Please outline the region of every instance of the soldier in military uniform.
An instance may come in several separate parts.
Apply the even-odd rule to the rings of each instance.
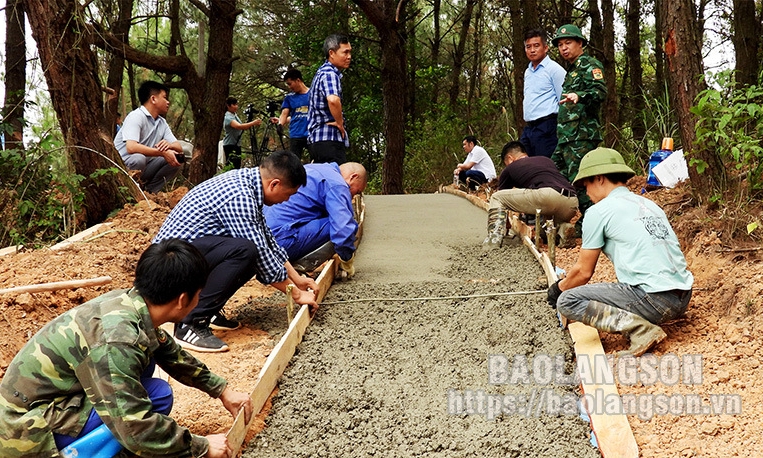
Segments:
[[[180,383],[197,388],[220,400],[233,417],[243,408],[248,421],[251,414],[251,402],[248,394],[232,390],[224,379],[214,374],[201,362],[184,350],[159,327],[162,323],[179,321],[195,307],[208,275],[208,265],[202,254],[190,244],[176,239],[170,239],[150,246],[138,260],[133,288],[107,293],[61,315],[46,325],[23,347],[10,364],[0,384],[0,457],[58,457],[60,449],[106,426],[111,435],[106,444],[140,456],[230,457],[232,451],[224,434],[215,434],[204,437],[192,434],[167,415],[172,407],[172,391],[166,381],[151,377],[155,363]],[[99,445],[96,450],[78,450],[80,456],[91,456],[108,445]]]
[[[561,55],[571,66],[564,81],[557,122],[558,143],[552,157],[561,173],[571,182],[577,174],[581,158],[600,144],[603,138],[599,119],[601,106],[607,94],[601,62],[586,54],[583,48],[587,45],[587,40],[576,25],[568,24],[559,28],[551,43],[557,47]],[[585,192],[579,192],[578,197],[581,214],[592,205]]]

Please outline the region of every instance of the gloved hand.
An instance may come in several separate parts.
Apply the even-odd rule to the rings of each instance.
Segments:
[[[562,280],[558,280],[548,288],[547,295],[548,304],[554,309],[558,308],[557,307],[557,301],[562,292],[562,291],[559,287],[559,282]]]
[[[347,273],[347,275],[348,279],[353,277],[355,273],[354,262],[354,252],[353,254],[349,260],[345,261],[340,259],[340,263],[339,268]]]

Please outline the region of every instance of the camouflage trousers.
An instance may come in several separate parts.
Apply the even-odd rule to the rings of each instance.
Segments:
[[[598,146],[602,142],[599,140],[594,140],[580,140],[562,143],[559,143],[552,156],[552,159],[563,176],[572,183],[578,173],[580,162],[583,156]],[[578,188],[577,191],[580,212],[583,216],[585,212],[593,204],[584,189]]]

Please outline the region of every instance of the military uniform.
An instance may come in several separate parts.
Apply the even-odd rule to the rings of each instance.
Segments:
[[[570,181],[574,180],[582,157],[590,151],[596,148],[603,139],[599,117],[600,108],[607,94],[601,63],[596,59],[584,53],[579,56],[574,63],[572,69],[568,72],[563,85],[563,94],[574,93],[579,96],[579,101],[575,103],[568,102],[560,105],[557,123],[558,144],[552,158],[563,175]]]
[[[226,381],[213,373],[201,362],[184,350],[160,328],[154,328],[147,306],[135,288],[107,293],[63,314],[46,325],[23,347],[10,364],[0,384],[0,457],[59,457],[53,433],[75,436],[80,433],[93,408],[126,450],[145,456],[203,456],[210,446],[206,438],[192,434],[169,417],[152,411],[152,404],[139,378],[153,360],[173,378],[184,384],[201,390],[218,399],[226,386]]]

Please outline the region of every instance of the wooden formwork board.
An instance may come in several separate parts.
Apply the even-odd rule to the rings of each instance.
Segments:
[[[260,412],[268,398],[273,391],[295,352],[297,346],[301,341],[311,320],[308,305],[303,305],[292,320],[287,331],[270,354],[261,370],[250,397],[252,405],[252,414],[249,422],[245,422],[244,413],[240,412],[235,419],[233,425],[226,435],[230,446],[233,451],[232,456],[237,456],[241,450],[244,441],[256,414]],[[335,255],[324,266],[316,282],[319,288],[319,292],[315,302],[321,303],[331,286],[339,268],[339,257]],[[355,217],[358,222],[358,229],[356,233],[356,246],[360,243],[365,215],[365,204],[361,194],[352,199],[355,212]]]
[[[599,449],[604,458],[639,458],[638,446],[627,418],[623,413],[609,414],[598,411],[593,411],[587,407],[591,428],[596,437]],[[590,363],[607,361],[600,339],[598,330],[579,322],[574,322],[567,325],[566,320],[560,318],[562,326],[566,326],[573,341],[577,362],[586,357]],[[549,285],[557,280],[556,270],[545,252],[541,253],[532,241],[533,230],[518,219],[518,214],[510,212],[509,216],[512,229],[522,238],[523,243],[534,255],[544,270]],[[593,403],[593,407],[599,404],[598,400],[618,399],[619,394],[615,384],[601,384],[584,382],[581,390]],[[463,197],[479,207],[487,210],[488,204],[477,197],[448,185],[440,187],[440,191]],[[615,380],[610,376],[611,368],[607,363],[603,368],[596,368],[602,375],[602,380]]]

